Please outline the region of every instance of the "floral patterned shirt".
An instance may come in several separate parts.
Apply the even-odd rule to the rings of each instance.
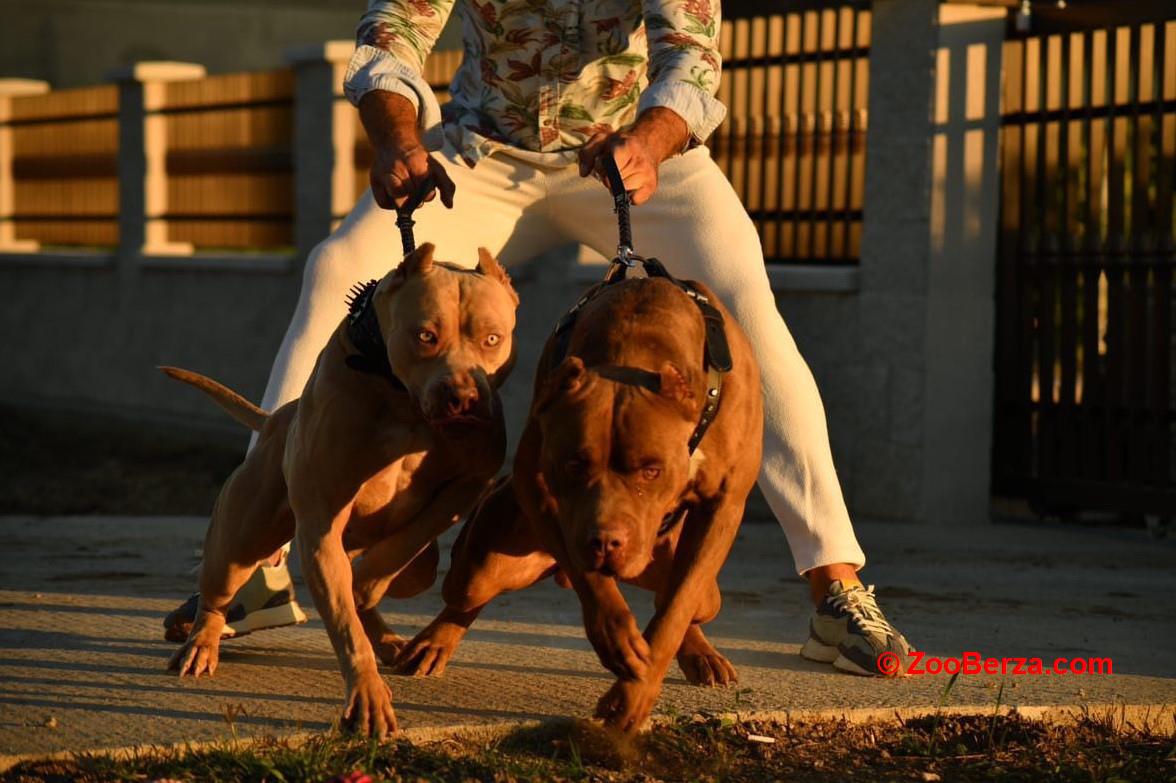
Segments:
[[[405,96],[415,104],[428,147],[439,148],[444,134],[471,167],[480,158],[504,148],[541,153],[571,153],[597,130],[622,128],[648,107],[661,106],[673,110],[688,124],[694,144],[705,140],[725,116],[726,109],[714,96],[721,70],[718,42],[721,0],[371,0],[357,30],[357,48],[346,72],[345,93],[354,104],[369,90],[388,90]],[[450,87],[451,100],[442,112],[422,74],[423,65],[456,2],[462,22],[464,56]]]

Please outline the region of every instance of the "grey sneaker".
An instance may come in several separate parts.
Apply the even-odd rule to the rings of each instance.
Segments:
[[[903,636],[888,622],[877,604],[873,586],[865,587],[856,582],[844,587],[841,581],[833,581],[825,599],[815,610],[810,622],[810,635],[800,652],[802,657],[814,661],[832,663],[835,668],[855,674],[870,676],[881,676],[879,658],[885,655],[882,668],[888,676],[898,675],[906,667],[910,646]]]
[[[277,566],[264,565],[258,568],[237,594],[226,616],[226,624],[222,632],[222,639],[245,635],[255,631],[306,623],[307,617],[296,601],[294,588],[284,555]],[[179,643],[186,641],[196,616],[199,597],[197,592],[164,618],[165,639]]]

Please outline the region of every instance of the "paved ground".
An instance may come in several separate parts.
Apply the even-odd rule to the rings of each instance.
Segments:
[[[0,518],[0,756],[228,737],[227,711],[244,710],[235,722],[240,733],[327,728],[341,702],[337,666],[320,624],[271,632],[228,643],[215,679],[181,682],[163,670],[173,646],[161,640],[160,616],[187,591],[205,521],[188,518],[9,518]],[[1151,540],[1141,532],[1054,526],[994,526],[981,529],[874,525],[859,531],[873,559],[864,577],[878,585],[884,607],[916,645],[932,654],[951,655],[972,649],[991,656],[1106,656],[1114,660],[1114,676],[1007,677],[1004,703],[1018,705],[1176,705],[1176,542]],[[710,633],[742,674],[739,688],[708,690],[689,687],[673,670],[659,709],[843,709],[935,706],[944,688],[944,677],[918,677],[895,681],[854,678],[797,657],[807,618],[806,589],[790,570],[784,538],[773,524],[747,524],[723,574],[725,607]],[[495,722],[547,716],[586,715],[610,682],[582,636],[574,594],[547,584],[501,600],[483,615],[444,678],[437,680],[392,679],[398,713],[405,727]],[[384,606],[393,624],[408,634],[420,628],[440,604],[435,590],[415,600]],[[960,677],[950,702],[992,709],[1000,677]],[[649,616],[649,597],[638,594],[631,599],[642,618]]]

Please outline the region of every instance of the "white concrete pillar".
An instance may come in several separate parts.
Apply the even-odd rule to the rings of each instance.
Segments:
[[[862,391],[877,396],[880,421],[871,422],[855,453],[853,506],[862,515],[956,524],[988,521],[993,393],[994,299],[1002,49],[1005,9],[921,0],[875,0],[872,32],[860,315],[863,351],[878,387]]]
[[[357,112],[344,97],[342,89],[344,73],[354,48],[352,41],[329,41],[322,44],[294,48],[286,51],[286,59],[294,66],[296,78],[294,118],[293,159],[295,190],[295,245],[303,256],[331,232],[354,205],[356,189],[354,158],[358,117]]]
[[[920,516],[923,471],[925,338],[927,273],[929,261],[931,109],[934,90],[934,65],[938,39],[938,0],[877,0],[872,4],[865,187],[859,304],[861,347],[869,386],[860,393],[876,401],[872,416],[862,422],[862,434],[855,446],[851,506],[859,516],[910,520]]]
[[[15,184],[13,166],[15,152],[14,145],[13,129],[10,123],[12,116],[12,98],[19,96],[43,94],[49,90],[49,85],[46,81],[16,78],[0,79],[0,253],[31,252],[40,249],[37,240],[18,240],[15,235],[15,226],[13,220],[15,213]]]
[[[990,520],[991,450],[994,409],[995,297],[999,185],[1000,96],[1006,9],[972,5],[943,5],[940,9],[932,147],[930,209],[930,262],[927,281],[924,468],[921,516],[941,523],[981,523]]]
[[[164,217],[168,202],[166,163],[167,146],[166,119],[161,112],[167,82],[202,78],[206,72],[202,65],[174,62],[139,62],[115,71],[110,76],[119,86],[119,256],[126,262],[144,255],[184,255],[193,253],[192,244],[169,241]]]

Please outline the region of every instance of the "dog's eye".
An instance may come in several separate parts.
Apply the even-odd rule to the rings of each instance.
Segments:
[[[501,336],[497,334],[489,334],[484,341],[484,345],[488,347],[494,347],[500,344],[501,340]]]
[[[652,466],[647,466],[642,468],[641,473],[642,478],[647,481],[652,481],[658,478],[662,472],[660,467]]]
[[[432,331],[425,329],[417,330],[416,336],[419,342],[423,344],[430,345],[437,342],[437,335]]]

